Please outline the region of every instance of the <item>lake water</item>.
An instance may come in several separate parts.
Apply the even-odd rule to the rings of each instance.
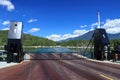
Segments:
[[[81,55],[85,56],[89,58],[92,58],[92,54],[88,49],[84,54],[84,50],[86,49],[81,48],[77,49],[79,48],[72,48],[68,49],[70,48],[61,47],[53,48],[47,47],[45,48],[24,48],[24,52],[29,53],[37,54],[46,53],[56,53],[57,54],[61,53],[66,54],[66,53],[69,54],[73,53],[77,53]]]
[[[27,52],[32,53],[38,54],[43,53],[67,53],[68,54],[73,53],[77,53],[81,55],[85,56],[89,58],[92,58],[92,54],[93,50],[92,52],[88,49],[84,54],[84,50],[86,49],[81,48],[83,49],[73,48],[69,48],[71,49],[63,47],[59,47],[57,48],[36,48],[27,50]]]
[[[41,48],[30,50],[28,50],[28,52],[35,53],[72,53],[76,52],[76,50],[72,50],[67,48],[61,47],[59,48]]]

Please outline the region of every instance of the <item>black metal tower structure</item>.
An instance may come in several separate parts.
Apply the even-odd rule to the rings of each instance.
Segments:
[[[8,34],[8,38],[7,45],[5,45],[5,50],[7,54],[7,63],[14,62],[21,62],[24,58],[24,54],[22,44],[22,26],[23,28],[22,22],[11,22],[10,28]]]
[[[110,41],[109,40],[106,32],[105,29],[97,28],[99,29],[94,30],[94,59],[101,60],[106,60],[104,59],[109,60],[110,48]]]

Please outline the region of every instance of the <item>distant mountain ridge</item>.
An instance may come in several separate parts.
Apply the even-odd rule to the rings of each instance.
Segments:
[[[76,40],[90,40],[91,39],[94,32],[95,31],[90,31],[86,33],[81,36],[76,37],[72,38],[70,38],[62,41]],[[115,34],[111,34],[107,33],[108,37],[110,40],[113,39],[120,39],[120,33]]]

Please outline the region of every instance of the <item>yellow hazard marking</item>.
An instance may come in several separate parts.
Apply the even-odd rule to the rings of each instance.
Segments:
[[[24,62],[22,61],[19,63],[22,64]]]
[[[105,78],[109,80],[115,80],[102,74],[100,74],[100,76]]]

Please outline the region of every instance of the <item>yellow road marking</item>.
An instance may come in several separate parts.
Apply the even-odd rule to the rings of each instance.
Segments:
[[[100,74],[100,76],[105,78],[109,80],[115,80],[102,74]]]

